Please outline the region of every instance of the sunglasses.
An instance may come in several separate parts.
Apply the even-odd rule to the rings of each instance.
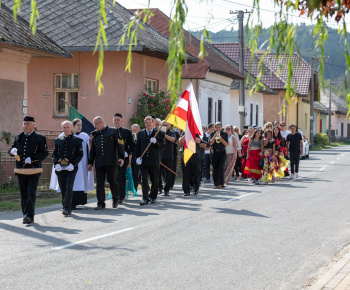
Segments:
[[[230,131],[232,129],[228,128],[225,128],[225,130]]]
[[[281,127],[285,127],[285,125],[280,125]]]

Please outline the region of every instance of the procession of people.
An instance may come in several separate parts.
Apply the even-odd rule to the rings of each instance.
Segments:
[[[111,117],[114,127],[109,127],[101,116],[94,117],[93,124],[95,129],[90,135],[82,132],[82,121],[77,119],[61,122],[62,133],[55,139],[55,146],[52,156],[53,164],[50,187],[62,194],[62,214],[69,217],[77,206],[87,204],[87,193],[95,189],[94,178],[95,174],[97,205],[94,210],[103,210],[106,206],[105,180],[109,183],[113,208],[117,208],[127,197],[126,181],[127,169],[135,192],[140,185],[142,194],[141,206],[157,203],[158,194],[170,195],[175,182],[178,160],[178,152],[183,150],[185,134],[168,123],[159,119],[152,115],[146,117],[143,124],[145,128],[141,130],[141,124],[133,124],[130,130],[123,127],[123,114],[117,113]],[[181,158],[182,176],[182,188],[184,196],[199,195],[201,182],[210,183],[213,178],[213,189],[220,189],[244,180],[256,185],[273,183],[285,177],[298,178],[300,156],[303,152],[302,132],[295,124],[291,123],[288,131],[284,122],[266,123],[262,129],[254,125],[246,127],[241,134],[238,127],[229,124],[225,126],[218,122],[203,127],[203,135],[196,135],[194,142],[196,148],[194,153],[186,163]],[[34,131],[35,121],[34,117],[26,116],[23,122],[23,132],[17,135],[12,146],[9,150],[10,155],[16,157],[16,173],[19,183],[24,224],[34,223],[36,193],[42,168],[42,162],[49,154],[45,136],[39,134]]]

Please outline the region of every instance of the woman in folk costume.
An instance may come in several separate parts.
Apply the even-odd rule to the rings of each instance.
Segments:
[[[249,142],[250,138],[253,136],[254,132],[255,131],[253,127],[249,127],[247,131],[247,135],[244,135],[241,139],[242,154],[241,163],[241,176],[242,178],[246,178],[249,176],[244,172],[245,170],[247,159],[246,159]]]
[[[247,153],[247,161],[245,169],[245,173],[250,175],[249,176],[253,182],[258,185],[259,184],[259,180],[262,176],[262,172],[261,168],[259,164],[262,157],[263,148],[262,139],[262,130],[257,129],[254,133],[249,142]]]
[[[275,140],[273,139],[273,135],[272,130],[268,129],[267,129],[264,134],[265,138],[263,140],[263,153],[264,161],[263,172],[262,181],[266,184],[268,184],[269,180],[275,181]]]
[[[283,178],[285,175],[284,171],[288,168],[289,164],[289,160],[288,162],[284,157],[286,148],[285,147],[285,141],[281,134],[280,129],[279,127],[275,126],[273,130],[273,137],[275,140],[275,156],[276,160],[275,173],[275,177]]]
[[[83,145],[83,156],[82,160],[78,163],[78,169],[75,180],[73,188],[73,196],[72,205],[74,210],[77,205],[85,205],[87,202],[87,192],[94,190],[94,175],[93,171],[87,171],[88,164],[88,160],[90,151],[90,144],[89,142],[90,138],[88,134],[81,132],[82,128],[82,121],[79,119],[75,119],[71,122],[73,123],[73,128],[72,133],[83,140],[82,147]],[[60,193],[60,189],[58,185],[57,177],[53,169],[51,177],[50,185],[50,189],[58,190],[56,191]]]
[[[232,175],[237,157],[237,147],[238,147],[237,143],[237,139],[235,138],[232,125],[225,125],[225,130],[228,135],[228,144],[225,148],[226,152],[226,159],[224,176],[224,180],[228,185]]]

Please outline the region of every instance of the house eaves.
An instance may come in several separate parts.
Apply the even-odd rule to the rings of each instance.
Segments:
[[[28,22],[20,16],[18,16],[16,23],[13,17],[13,13],[3,2],[2,0],[0,8],[0,48],[6,48],[27,53],[31,55],[34,58],[69,57],[68,58],[73,56],[38,29],[34,36],[32,31]]]

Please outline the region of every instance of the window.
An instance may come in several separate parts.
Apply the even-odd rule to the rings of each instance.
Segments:
[[[258,128],[259,124],[259,120],[258,122],[259,118],[259,107],[260,106],[256,105],[256,123],[255,123]]]
[[[69,110],[69,106],[64,102],[68,103],[78,110],[78,101],[79,79],[79,74],[67,74],[63,73],[61,74],[54,74],[54,99],[55,97],[54,106],[54,116],[68,116]]]
[[[144,80],[145,90],[149,90],[153,92],[159,91],[158,90],[158,80],[146,78],[144,78]]]
[[[208,98],[208,125],[212,123],[212,108],[213,100],[212,98]]]
[[[218,100],[218,122],[222,122],[222,100]]]
[[[253,104],[250,104],[250,125],[253,125]]]

